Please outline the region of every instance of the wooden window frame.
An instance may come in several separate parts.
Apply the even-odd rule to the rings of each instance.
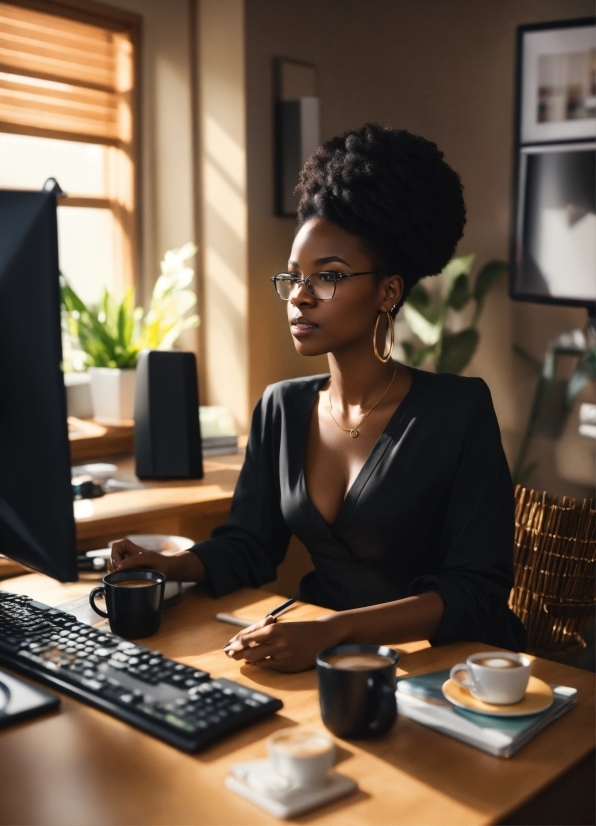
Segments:
[[[125,151],[131,160],[133,171],[133,196],[134,208],[130,220],[123,220],[123,210],[119,217],[130,240],[130,272],[124,272],[124,286],[132,286],[141,293],[140,267],[141,263],[141,184],[140,180],[141,158],[141,113],[142,15],[115,8],[87,0],[3,0],[11,5],[60,17],[126,34],[133,45],[133,89],[130,101],[133,127],[131,142],[127,145],[118,147]],[[9,133],[97,144],[114,145],[112,140],[37,127],[21,126],[3,123],[0,130]],[[60,206],[109,208],[117,215],[119,205],[108,197],[68,196],[60,199]],[[6,68],[0,62],[0,72]]]

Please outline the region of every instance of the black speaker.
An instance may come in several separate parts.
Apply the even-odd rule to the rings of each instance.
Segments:
[[[198,391],[195,355],[187,352],[144,350],[139,355],[137,366],[135,398],[135,446],[136,474],[140,479],[161,478],[188,478],[199,479],[203,477],[201,441],[198,405]]]

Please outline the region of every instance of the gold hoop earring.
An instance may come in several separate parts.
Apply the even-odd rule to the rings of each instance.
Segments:
[[[373,345],[375,357],[383,364],[387,363],[391,357],[394,345],[394,334],[393,319],[390,312],[383,313],[379,312],[374,328],[373,339]],[[381,356],[378,351],[376,341],[379,322],[383,314],[387,317],[390,333],[390,344],[388,352],[386,356]]]

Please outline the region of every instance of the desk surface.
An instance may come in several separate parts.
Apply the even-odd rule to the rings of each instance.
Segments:
[[[196,540],[206,538],[214,525],[225,521],[229,512],[231,501],[241,467],[244,461],[244,452],[231,455],[204,458],[204,479],[198,480],[144,481],[142,489],[110,493],[101,498],[75,503],[76,526],[79,549],[84,550],[101,547],[101,543],[131,533],[175,533],[179,530],[188,530],[185,534]],[[134,457],[122,457],[116,460],[121,475],[134,477]]]
[[[279,822],[223,787],[229,764],[265,756],[265,738],[277,729],[302,723],[320,725],[315,671],[284,674],[241,665],[225,657],[220,649],[230,636],[230,626],[214,621],[216,611],[234,612],[255,620],[280,601],[276,596],[246,589],[215,601],[196,591],[188,592],[181,603],[165,610],[162,627],[149,645],[175,659],[274,694],[285,702],[280,714],[227,738],[199,755],[185,755],[111,717],[63,696],[61,711],[0,732],[0,822],[6,824],[210,824],[265,824]],[[551,726],[510,760],[497,759],[405,719],[399,719],[393,729],[378,741],[339,741],[339,771],[358,781],[358,793],[303,817],[299,821],[350,826],[377,824],[482,824],[499,821],[582,759],[594,748],[594,677],[589,673],[537,658],[534,673],[548,682],[577,686],[580,698],[577,707]],[[479,648],[468,642],[432,649],[425,643],[396,646],[401,655],[399,675],[413,675],[448,667]],[[63,586],[37,574],[6,581],[2,587],[57,604],[89,590],[89,582]],[[299,604],[285,619],[315,619],[324,609]]]

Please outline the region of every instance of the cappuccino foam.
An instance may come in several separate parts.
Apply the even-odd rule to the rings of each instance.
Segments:
[[[292,757],[302,757],[306,758],[313,757],[327,753],[333,748],[333,744],[331,740],[322,733],[303,731],[291,732],[274,737],[273,743],[275,750]]]
[[[475,664],[485,667],[495,669],[508,669],[522,667],[522,663],[516,660],[503,657],[487,657],[475,660]]]

